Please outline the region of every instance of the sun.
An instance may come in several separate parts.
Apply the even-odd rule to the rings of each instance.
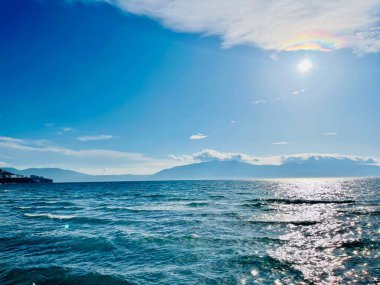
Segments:
[[[298,65],[298,69],[301,73],[305,73],[311,70],[313,66],[313,63],[308,59],[303,59]]]

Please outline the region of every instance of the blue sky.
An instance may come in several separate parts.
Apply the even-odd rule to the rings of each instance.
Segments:
[[[332,4],[323,4],[310,0],[307,7],[295,1],[271,1],[247,7],[247,1],[237,1],[230,7],[229,1],[174,1],[170,7],[163,1],[142,0],[138,5],[133,1],[93,1],[5,0],[0,2],[0,120],[0,165],[20,167],[59,167],[93,173],[151,173],[163,168],[196,161],[201,150],[215,157],[238,153],[250,157],[260,157],[264,161],[277,161],[280,156],[302,154],[336,154],[380,158],[380,60],[379,3],[375,1],[336,1]],[[296,67],[305,58],[314,64],[308,72],[303,73]],[[286,4],[290,11],[285,11],[279,3]]]

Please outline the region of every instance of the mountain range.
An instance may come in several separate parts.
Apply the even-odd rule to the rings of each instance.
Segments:
[[[11,168],[4,168],[10,172],[27,176],[36,175],[50,178],[57,182],[97,182],[120,181],[168,180],[186,180],[219,179],[253,179],[276,178],[294,178],[329,177],[351,177],[380,176],[380,166],[376,165],[374,160],[363,160],[346,157],[320,156],[309,156],[305,158],[292,158],[286,159],[281,165],[257,165],[237,160],[214,160],[179,166],[163,170],[151,175],[133,175],[129,174],[121,175],[91,175],[69,170],[54,168],[30,168],[22,170]]]

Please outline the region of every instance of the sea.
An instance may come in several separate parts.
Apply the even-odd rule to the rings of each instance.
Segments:
[[[341,179],[296,179],[249,181],[172,181],[150,182],[82,183],[0,185],[0,284],[27,284],[31,285],[54,284],[266,284],[380,284],[380,178]]]

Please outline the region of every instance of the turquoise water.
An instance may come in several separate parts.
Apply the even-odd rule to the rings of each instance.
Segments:
[[[40,185],[0,185],[0,284],[122,284],[378,284],[380,276],[379,244],[380,240],[380,179],[349,179],[305,180],[254,181],[188,181],[164,182],[86,183]]]

